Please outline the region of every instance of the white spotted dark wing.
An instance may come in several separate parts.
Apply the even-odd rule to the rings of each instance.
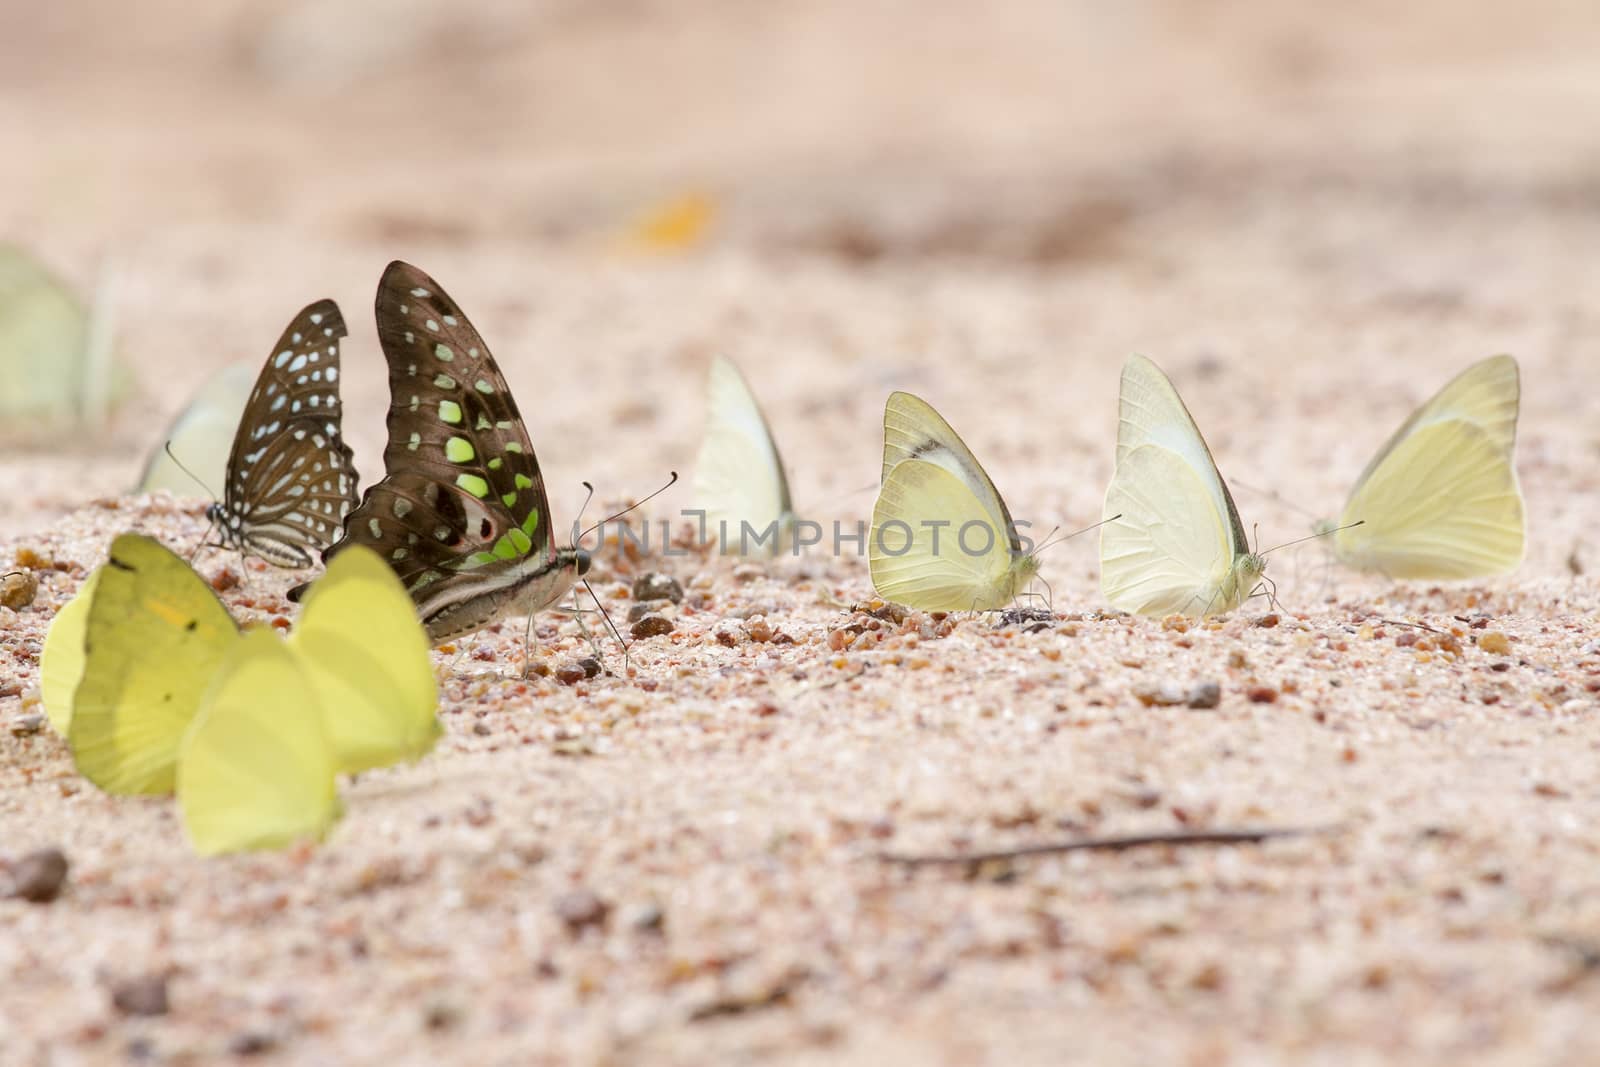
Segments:
[[[384,479],[369,487],[326,559],[352,542],[368,545],[381,555],[402,580],[435,640],[474,629],[516,607],[533,612],[554,601],[577,575],[575,550],[556,548],[543,478],[522,418],[489,349],[457,304],[424,271],[397,261],[386,269],[377,291],[376,312],[379,337],[388,365],[391,395]]]
[[[337,304],[324,299],[303,309],[285,330],[258,377],[236,433],[229,459],[223,501],[210,509],[227,545],[285,567],[307,567],[336,537],[357,500],[357,479],[352,453],[342,440],[339,388],[340,358],[339,341],[347,332]]]

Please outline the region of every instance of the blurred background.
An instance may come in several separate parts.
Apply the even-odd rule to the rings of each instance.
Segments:
[[[0,521],[9,532],[37,528],[91,496],[126,491],[164,427],[206,375],[234,359],[258,363],[298,307],[330,295],[346,308],[347,428],[367,478],[378,476],[385,397],[369,308],[377,276],[391,257],[419,262],[464,305],[497,353],[560,487],[589,476],[616,494],[646,490],[694,455],[706,360],[723,350],[743,364],[768,408],[804,502],[873,480],[881,397],[894,386],[927,391],[991,466],[1004,490],[1036,491],[1044,521],[1097,513],[1114,426],[1115,371],[1130,350],[1145,350],[1174,372],[1231,477],[1241,455],[1315,468],[1308,484],[1268,468],[1256,478],[1329,511],[1389,428],[1460,365],[1509,347],[1538,369],[1528,407],[1582,428],[1600,412],[1569,386],[1597,366],[1595,305],[1582,284],[1600,249],[1600,10],[1591,0],[1298,4],[1245,0],[1018,0],[979,6],[908,0],[327,0],[10,3],[0,53],[0,237],[23,244],[86,300],[112,275],[118,357],[132,375],[127,398],[108,419],[63,429],[7,418]],[[1528,462],[1580,480],[1600,436],[1524,436]],[[1339,412],[1378,420],[1343,459],[1323,463],[1348,425]]]

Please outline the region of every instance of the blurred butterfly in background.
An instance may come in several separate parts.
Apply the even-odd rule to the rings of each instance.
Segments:
[[[880,489],[873,513],[869,549],[870,572],[875,590],[882,598],[927,611],[993,610],[1008,605],[1038,570],[1038,558],[1025,551],[1009,511],[982,466],[949,424],[926,402],[904,391],[891,394],[884,412],[884,448]]]
[[[505,380],[484,341],[455,302],[432,279],[417,268],[397,260],[384,271],[375,303],[379,337],[388,365],[391,398],[383,480],[369,487],[346,521],[343,536],[323,555],[330,560],[354,544],[372,547],[399,576],[434,644],[471,632],[513,613],[532,615],[558,601],[589,568],[589,553],[575,547],[557,548],[543,479],[525,426]]]
[[[135,492],[169,491],[177,496],[195,496],[198,482],[209,493],[227,482],[227,458],[253,388],[257,368],[242,362],[228,365],[209,377],[198,389],[149,454],[136,486]]]
[[[705,511],[706,532],[723,554],[743,554],[770,543],[769,553],[776,555],[789,542],[796,519],[783,462],[766,420],[746,380],[732,362],[719,356],[710,367],[707,394],[707,426],[696,464],[694,499],[697,507]],[[751,532],[744,535],[744,523]]]
[[[340,360],[339,341],[347,332],[337,304],[324,299],[304,308],[284,331],[257,378],[235,432],[227,464],[223,500],[208,507],[206,516],[219,527],[222,545],[287,568],[304,568],[339,535],[341,523],[356,505],[358,488],[352,453],[342,438],[339,386]]]
[[[1458,375],[1412,414],[1388,440],[1358,478],[1337,523],[1317,523],[1318,533],[1331,533],[1334,553],[1347,566],[1400,579],[1460,579],[1508,573],[1517,567],[1524,554],[1525,510],[1515,467],[1515,444],[1520,395],[1519,371],[1516,359],[1503,355],[1479,362]]]
[[[124,367],[113,360],[112,329],[114,274],[107,270],[90,311],[38,261],[16,245],[0,242],[0,415],[11,421],[72,421],[97,425],[104,421],[112,406],[127,393],[132,380]]]
[[[425,636],[392,572],[368,551],[345,553],[311,588],[306,609],[286,642],[268,628],[242,635],[206,581],[162,544],[140,534],[123,534],[113,543],[109,559],[52,621],[41,659],[41,687],[50,723],[67,737],[80,772],[109,794],[165,794],[177,789],[195,847],[203,853],[280,844],[324,832],[338,814],[331,776],[421,759],[441,734],[436,718],[437,693]]]
[[[1198,616],[1232,611],[1252,593],[1266,566],[1262,556],[1250,552],[1234,501],[1195,422],[1167,376],[1149,359],[1136,355],[1127,362],[1121,376],[1118,431],[1114,475],[1106,493],[1101,541],[1101,584],[1104,595],[1118,609],[1136,614]]]

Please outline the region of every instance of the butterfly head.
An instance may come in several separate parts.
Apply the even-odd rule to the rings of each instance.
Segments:
[[[592,559],[591,554],[584,548],[575,548],[571,550],[574,565],[577,574],[580,578],[586,576],[591,567]]]

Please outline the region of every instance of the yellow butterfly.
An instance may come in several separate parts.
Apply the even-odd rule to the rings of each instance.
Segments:
[[[161,437],[161,442],[150,452],[136,489],[141,493],[164,489],[178,496],[195,496],[204,486],[219,494],[226,481],[227,461],[238,427],[255,382],[256,368],[244,363],[229,364],[208,378]]]
[[[66,733],[80,771],[108,793],[171,793],[184,735],[204,706],[207,692],[240,639],[236,625],[207,583],[178,557],[149,537],[126,533],[114,541],[109,560],[53,620],[42,657],[41,686],[49,719]],[[308,604],[285,648],[296,674],[285,678],[285,702],[300,691],[300,680],[315,696],[334,767],[351,773],[422,757],[441,733],[434,711],[437,694],[425,635],[398,580],[370,549],[342,553],[308,592]]]
[[[123,534],[114,540],[107,563],[97,571],[78,598],[57,616],[47,637],[45,653],[70,662],[76,650],[82,657],[82,672],[66,706],[51,712],[49,692],[45,693],[49,718],[68,722],[67,737],[80,772],[106,792],[120,794],[165,794],[173,791],[179,745],[222,661],[240,637],[236,624],[208,584],[182,560],[155,540],[138,534]],[[80,613],[71,610],[80,599],[87,605]],[[68,691],[65,678],[56,692]]]
[[[1181,614],[1195,616],[1231,611],[1250,595],[1265,568],[1264,558],[1250,551],[1234,502],[1195,423],[1169,379],[1152,361],[1137,355],[1126,363],[1121,378],[1115,470],[1106,494],[1101,541],[1101,584],[1104,595],[1118,609],[1142,615]]]
[[[358,545],[333,557],[324,576],[308,588],[300,617],[288,640],[326,713],[327,730],[339,770],[350,773],[418,760],[431,750],[443,732],[435,714],[438,697],[427,634],[418,622],[412,601],[393,572],[373,550]]]
[[[284,846],[302,839],[322,839],[342,813],[334,778],[338,768],[321,697],[296,654],[270,630],[254,630],[233,641],[182,740],[176,768],[176,791],[185,829],[196,852],[202,855]]]
[[[1517,567],[1524,554],[1525,512],[1514,460],[1520,392],[1518,364],[1504,355],[1481,361],[1455,377],[1402,424],[1363,471],[1337,523],[1317,523],[1318,533],[1331,533],[1334,552],[1348,566],[1397,578],[1460,579],[1508,573]]]
[[[708,417],[706,433],[696,462],[695,501],[705,512],[706,533],[724,553],[743,554],[770,541],[769,553],[776,554],[788,543],[796,519],[782,460],[765,418],[746,381],[731,361],[719,357],[713,362],[708,381]]]
[[[1015,522],[991,480],[959,436],[928,403],[906,392],[895,392],[887,400],[884,417],[884,448],[880,491],[874,508],[869,546],[869,565],[874,588],[881,597],[926,611],[992,610],[1009,604],[1038,570],[1038,558],[1024,550]]]

